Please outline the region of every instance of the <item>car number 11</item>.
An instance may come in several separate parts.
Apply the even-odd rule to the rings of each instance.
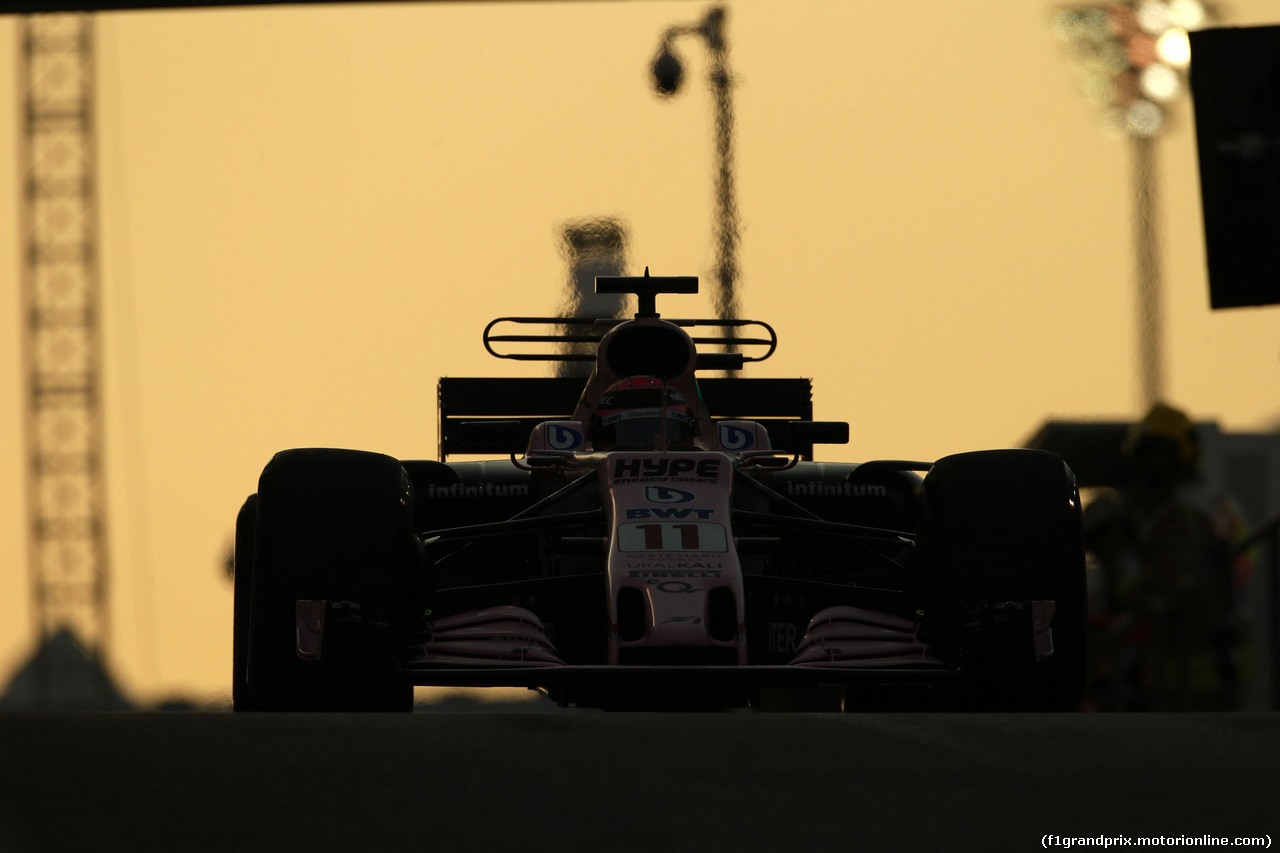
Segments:
[[[689,522],[653,522],[623,524],[618,527],[619,551],[692,551],[723,552],[727,550],[727,536],[724,528],[720,524]]]

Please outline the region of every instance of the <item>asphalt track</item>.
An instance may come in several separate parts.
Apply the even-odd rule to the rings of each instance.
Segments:
[[[629,714],[565,711],[546,713],[418,713],[411,715],[235,715],[224,713],[4,714],[0,724],[0,851],[213,851],[848,850],[1039,850],[1045,836],[1280,837],[1280,715],[901,715]]]

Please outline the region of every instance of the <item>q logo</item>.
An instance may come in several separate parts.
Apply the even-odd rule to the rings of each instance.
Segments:
[[[644,494],[645,499],[650,502],[662,504],[685,503],[694,500],[695,495],[689,492],[660,485],[650,485],[645,487]]]
[[[549,448],[556,450],[573,450],[579,448],[583,442],[583,436],[579,430],[569,426],[551,423],[547,425],[546,439]]]
[[[722,449],[730,451],[741,451],[751,448],[755,443],[755,435],[753,431],[731,424],[719,424],[719,439]]]

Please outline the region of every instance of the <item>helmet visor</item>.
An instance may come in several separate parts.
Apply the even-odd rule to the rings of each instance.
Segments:
[[[663,434],[663,421],[661,409],[645,409],[618,412],[605,416],[601,421],[601,433],[605,444],[616,449],[652,449]],[[685,412],[669,409],[666,414],[666,444],[680,444],[692,437],[692,423]]]

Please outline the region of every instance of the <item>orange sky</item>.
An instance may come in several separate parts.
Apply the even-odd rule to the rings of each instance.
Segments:
[[[661,102],[647,89],[647,64],[666,25],[697,20],[707,6],[689,2],[351,5],[99,15],[99,138],[112,572],[110,665],[136,698],[228,690],[232,595],[219,566],[238,508],[273,451],[298,445],[348,446],[419,458],[435,453],[435,378],[540,371],[490,359],[479,344],[483,324],[498,314],[546,314],[559,303],[566,272],[556,235],[567,219],[616,214],[630,223],[632,271],[709,276],[712,261],[711,108],[702,46],[683,41],[691,85],[675,101]],[[1128,417],[1137,411],[1127,145],[1099,133],[1097,112],[1077,94],[1070,61],[1046,24],[1051,4],[998,0],[868,3],[757,0],[729,4],[736,107],[743,315],[772,322],[782,338],[777,356],[746,375],[814,377],[817,417],[851,421],[851,443],[827,458],[934,458],[955,451],[1020,444],[1046,417]],[[1183,98],[1159,147],[1168,397],[1229,429],[1270,430],[1280,419],[1280,322],[1273,308],[1209,312],[1190,106]],[[0,631],[0,675],[31,653],[23,509],[17,240],[0,241],[0,348],[0,518],[0,599],[14,604]],[[16,21],[0,18],[0,135],[16,140]],[[0,169],[0,234],[15,235],[16,165]],[[1233,0],[1226,24],[1275,23],[1267,0]],[[672,297],[659,307],[681,316],[710,314],[705,297]]]

